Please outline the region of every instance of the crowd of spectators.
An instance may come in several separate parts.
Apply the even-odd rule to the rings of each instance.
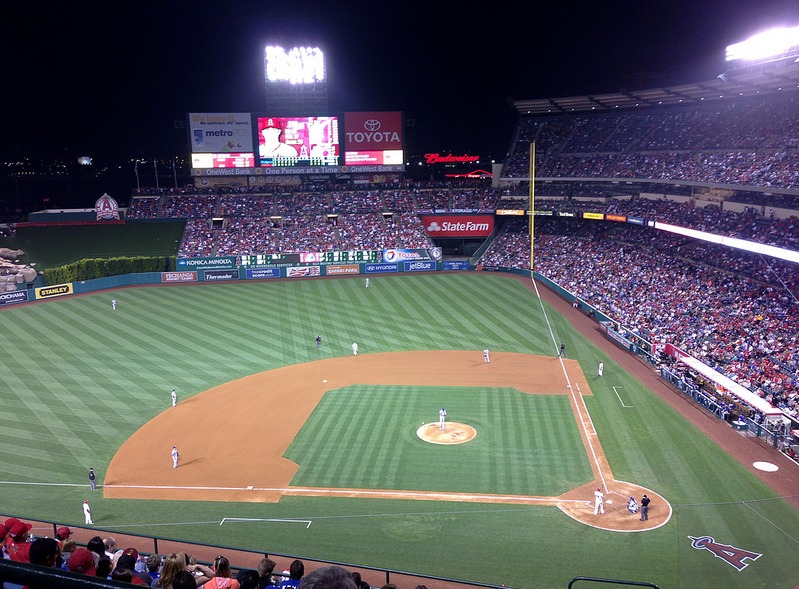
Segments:
[[[106,579],[134,585],[162,589],[263,589],[371,589],[371,585],[363,580],[360,572],[347,570],[339,566],[323,566],[307,573],[303,561],[295,558],[282,573],[276,570],[277,563],[265,554],[254,568],[235,568],[226,556],[218,554],[209,565],[198,562],[197,558],[184,552],[177,552],[162,556],[141,552],[133,546],[120,549],[113,537],[94,537],[81,547],[71,537],[73,532],[67,527],[59,528],[54,538],[44,537],[35,538],[31,533],[32,524],[10,517],[0,527],[0,558],[47,568],[62,570],[97,579]],[[5,589],[24,589],[24,585],[0,582]],[[379,589],[399,589],[396,584],[386,583]],[[423,585],[417,585],[415,589],[428,589]],[[57,586],[58,580],[54,578],[52,586]]]
[[[521,118],[516,143],[505,165],[503,176],[509,178],[528,177],[529,142],[536,141],[536,176],[550,178],[572,178],[587,177],[655,179],[791,189],[799,187],[799,95],[794,92],[782,95],[730,99],[716,102],[607,112],[528,116]]]
[[[537,225],[535,240],[535,269],[604,314],[617,320],[629,330],[650,342],[671,343],[736,381],[781,409],[789,416],[799,418],[799,276],[794,264],[637,226],[551,218]],[[483,265],[530,268],[530,240],[526,223],[515,219],[505,224],[481,260]]]

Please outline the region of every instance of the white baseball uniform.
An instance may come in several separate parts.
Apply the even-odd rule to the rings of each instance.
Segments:
[[[446,428],[445,427],[445,421],[447,413],[445,408],[442,408],[439,412],[439,427],[442,429]]]
[[[116,308],[116,304],[117,304],[115,299],[112,299],[111,304],[112,302],[112,310],[115,310]]]
[[[175,407],[177,402],[177,396],[176,391],[174,388],[171,393],[172,405],[172,407]]]
[[[489,351],[487,348],[483,350],[484,362],[486,363],[490,363]]]
[[[601,512],[601,514],[605,514],[604,505],[604,496],[600,488],[596,488],[598,489],[594,492],[594,516]]]
[[[358,354],[358,345],[355,341],[354,343],[353,341],[352,348],[353,355],[357,356]]]
[[[83,508],[85,519],[85,525],[92,525],[93,523],[91,516],[91,510],[87,499],[83,504]]]
[[[598,376],[602,377],[603,375],[604,367],[604,363],[600,361],[598,367]]]

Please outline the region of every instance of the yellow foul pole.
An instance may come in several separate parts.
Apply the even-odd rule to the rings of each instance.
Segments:
[[[535,205],[535,142],[530,143],[529,172],[529,202],[528,213],[529,223],[530,245],[530,268],[532,272],[534,269],[534,227]]]

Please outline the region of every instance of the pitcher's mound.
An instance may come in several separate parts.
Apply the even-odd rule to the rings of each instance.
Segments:
[[[416,430],[417,436],[421,439],[427,442],[437,444],[444,444],[448,445],[465,443],[476,437],[477,433],[474,428],[466,424],[455,422],[447,422],[444,428],[440,428],[438,423],[434,423],[424,424]]]

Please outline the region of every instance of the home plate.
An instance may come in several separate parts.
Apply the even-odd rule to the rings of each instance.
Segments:
[[[778,466],[772,463],[762,461],[758,461],[753,463],[753,467],[762,471],[769,472],[775,472],[780,469]]]

